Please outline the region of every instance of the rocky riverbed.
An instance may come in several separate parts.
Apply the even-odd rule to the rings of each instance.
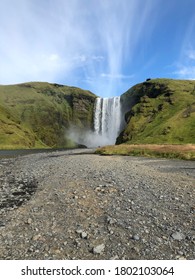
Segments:
[[[0,159],[0,259],[195,259],[195,162],[187,161],[114,156],[102,156],[90,154],[91,150],[80,150],[33,154],[14,158]]]

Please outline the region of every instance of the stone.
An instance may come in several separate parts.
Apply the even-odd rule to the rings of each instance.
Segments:
[[[34,236],[33,236],[32,240],[35,241],[39,240],[40,239],[40,235],[39,234]]]
[[[103,244],[101,244],[93,248],[93,253],[96,254],[102,254],[105,248],[105,245]]]
[[[180,260],[185,260],[187,259],[183,256],[178,256],[177,259]]]
[[[107,220],[108,224],[113,225],[116,223],[116,219],[111,218],[113,217],[108,217]]]
[[[5,225],[5,223],[1,221],[0,222],[0,227],[4,227]]]
[[[83,239],[87,239],[88,234],[87,233],[83,231],[82,233],[81,231],[81,238]]]
[[[78,229],[77,228],[76,233],[80,234],[84,231],[82,229]]]
[[[140,250],[138,247],[135,247],[133,248],[135,252],[139,254]]]
[[[136,241],[140,240],[140,237],[137,235],[135,235],[131,238],[134,238],[132,239]]]
[[[31,224],[32,223],[32,219],[30,218],[28,218],[27,223],[27,224]]]
[[[182,233],[178,232],[173,232],[175,233],[172,233],[171,237],[175,240],[176,240],[180,241],[184,239],[185,237]]]
[[[114,256],[109,259],[112,260],[118,260],[119,258],[119,256],[117,255]]]
[[[177,255],[182,255],[183,257],[184,253],[181,251],[176,252],[179,254]]]

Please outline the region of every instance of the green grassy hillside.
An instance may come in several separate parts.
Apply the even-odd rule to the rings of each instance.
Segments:
[[[78,88],[40,82],[32,82],[23,84],[4,86],[0,86],[0,149],[24,148],[63,147],[69,147],[74,145],[68,138],[68,129],[73,126],[82,130],[93,129],[93,115],[94,103],[96,96],[90,92]],[[123,130],[117,139],[117,144],[123,143],[136,144],[180,144],[195,143],[195,81],[162,79],[153,79],[134,86],[121,96],[122,109],[126,122]]]
[[[91,128],[93,123],[93,110],[94,100],[96,96],[90,92],[78,88],[46,83],[34,82],[22,84],[5,86],[0,86],[0,149],[25,148],[58,147],[67,147],[73,145],[70,140],[68,140],[67,130],[71,125],[75,125],[80,128]]]
[[[134,86],[121,96],[123,108],[126,112],[125,117],[127,123],[125,128],[117,139],[117,144],[123,143],[138,144],[178,144],[195,143],[195,81],[163,79],[154,79]]]

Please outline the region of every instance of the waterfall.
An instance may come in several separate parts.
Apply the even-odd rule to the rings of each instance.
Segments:
[[[94,118],[94,131],[97,139],[96,139],[99,145],[115,144],[116,139],[120,131],[121,119],[121,114],[120,97],[116,97],[112,98],[97,98],[95,103]]]

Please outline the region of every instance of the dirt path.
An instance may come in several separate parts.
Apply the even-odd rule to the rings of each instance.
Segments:
[[[38,154],[0,160],[0,259],[195,259],[195,179],[194,175],[195,163],[190,161],[150,159],[114,156],[109,157],[82,153],[86,150],[76,150],[78,151],[55,152],[47,154]]]

